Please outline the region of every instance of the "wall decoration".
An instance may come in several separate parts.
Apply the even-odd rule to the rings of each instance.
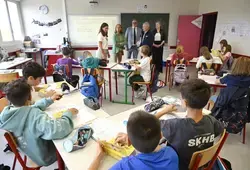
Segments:
[[[61,20],[63,19],[58,18],[60,19],[58,19],[55,21],[49,22],[47,23],[38,21],[34,19],[33,19],[32,23],[35,24],[39,25],[40,26],[45,26],[50,27],[58,24],[63,21]]]

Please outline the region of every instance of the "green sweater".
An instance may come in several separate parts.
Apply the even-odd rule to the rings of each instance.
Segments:
[[[118,54],[117,53],[124,50],[124,47],[126,43],[125,36],[123,34],[119,34],[115,33],[113,39],[113,46],[112,50],[114,54]]]

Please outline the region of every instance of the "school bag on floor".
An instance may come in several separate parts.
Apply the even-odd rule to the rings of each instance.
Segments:
[[[83,79],[83,80],[81,84],[80,90],[82,94],[86,97],[90,97],[97,98],[98,100],[99,96],[99,92],[96,78],[93,75],[94,69],[91,69],[89,74],[88,71],[85,67],[84,72],[85,73]]]
[[[177,62],[175,63],[177,63],[174,69],[173,77],[174,81],[172,82],[176,83],[180,83],[179,84],[183,83],[187,78],[188,80],[188,70],[186,65],[186,61],[185,60],[182,62],[179,61],[181,60],[177,60]]]

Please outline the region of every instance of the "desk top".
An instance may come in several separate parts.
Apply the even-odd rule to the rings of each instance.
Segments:
[[[75,129],[67,138],[60,140],[54,140],[54,143],[69,170],[84,170],[88,168],[93,160],[95,156],[97,145],[95,141],[91,139],[88,142],[85,148],[69,153],[65,152],[64,148],[63,147],[63,142],[68,139],[71,139],[74,134],[75,134],[76,130]],[[119,132],[126,132],[126,127],[123,122],[129,118],[130,114],[137,110],[141,110],[143,109],[145,104],[113,116],[106,117],[105,120],[116,126],[111,131],[113,132],[108,132],[116,135],[118,131]],[[117,160],[111,157],[106,155],[104,159],[101,164],[100,170],[106,170],[113,166],[117,161]],[[169,119],[178,117],[181,118],[186,116],[186,112],[179,112],[172,114],[165,115],[160,119]],[[92,125],[100,122],[97,122],[103,119],[101,118],[102,119],[97,119],[93,121],[91,125],[95,132],[95,128]],[[204,108],[204,114],[209,112],[207,112]],[[108,123],[104,129],[110,125]],[[98,116],[99,118],[102,116]],[[102,112],[101,109],[100,112]],[[111,125],[110,128],[112,128]]]
[[[98,67],[101,69],[110,69],[116,66],[117,64],[118,63],[111,62],[109,63],[108,63],[106,67],[100,66]]]
[[[115,66],[111,68],[111,70],[118,71],[130,72],[134,72],[136,70],[134,66],[133,65],[131,69],[124,68],[126,67],[122,66],[124,65],[119,64],[115,65]]]
[[[213,63],[218,64],[222,64],[222,62],[220,58],[218,57],[213,56]],[[197,63],[197,62],[199,58],[198,56],[197,58],[194,58],[188,62],[192,63]],[[173,54],[171,54],[167,57],[167,61],[170,61],[172,58]]]
[[[46,50],[44,54],[45,55],[63,55],[61,52],[57,53],[56,54],[56,50]]]
[[[32,60],[32,58],[28,58],[19,57],[15,58],[13,61],[1,62],[0,65],[0,69],[9,69],[20,65],[30,61]]]
[[[5,70],[0,70],[0,74],[5,74],[18,72],[18,73],[21,78],[23,76],[22,71],[22,69],[9,69]]]
[[[40,48],[27,48],[23,51],[26,53],[35,53],[40,52]]]
[[[203,80],[209,84],[209,85],[213,85],[218,86],[226,87],[226,85],[218,84],[215,83],[217,78],[216,74],[215,76],[206,75],[202,75],[198,74],[198,78]]]

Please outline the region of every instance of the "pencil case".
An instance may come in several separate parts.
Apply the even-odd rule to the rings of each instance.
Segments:
[[[105,141],[101,141],[102,145],[103,143],[104,150],[107,154],[114,158],[118,160],[120,160],[124,157],[130,156],[135,150],[133,146],[132,145],[130,146],[121,146],[117,144],[115,144],[115,139],[111,139],[111,140],[107,142]]]

